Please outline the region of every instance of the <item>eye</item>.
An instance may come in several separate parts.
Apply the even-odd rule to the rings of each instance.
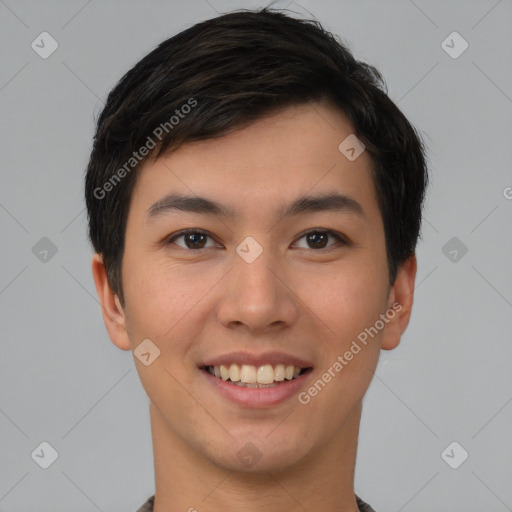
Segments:
[[[178,239],[183,238],[185,245],[175,244],[185,249],[199,250],[207,248],[205,245],[207,239],[212,237],[208,234],[202,230],[192,229],[187,229],[189,230],[184,230],[176,234],[169,239],[167,243],[170,244],[174,243],[174,241]]]
[[[332,231],[328,230],[320,230],[312,230],[302,236],[299,240],[306,238],[306,243],[310,246],[304,248],[311,248],[319,250],[325,249],[327,244],[328,238],[331,237],[335,239],[341,245],[349,245],[348,239],[342,235]],[[331,250],[331,247],[337,244],[332,244],[325,250]]]
[[[167,244],[174,244],[184,249],[197,250],[205,249],[217,246],[210,235],[208,233],[198,229],[187,229],[173,235],[167,242]],[[337,241],[339,245],[349,245],[349,240],[343,235],[330,230],[324,230],[316,229],[308,232],[301,236],[298,240],[305,239],[309,247],[298,247],[301,248],[321,250],[325,249],[327,251],[337,244],[332,244],[327,247],[327,242],[330,237]],[[212,241],[213,245],[207,246],[206,244],[209,237]],[[175,241],[183,238],[184,245],[176,243]]]

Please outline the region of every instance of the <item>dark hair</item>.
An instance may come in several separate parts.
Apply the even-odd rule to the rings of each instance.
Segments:
[[[85,181],[85,196],[89,219],[89,236],[95,250],[102,255],[111,287],[124,304],[121,271],[127,216],[138,170],[149,158],[157,158],[187,142],[219,137],[289,106],[324,100],[341,109],[348,117],[358,138],[363,142],[374,164],[373,177],[384,225],[390,282],[394,282],[399,266],[414,253],[421,223],[421,213],[428,176],[423,143],[418,133],[388,96],[385,81],[375,67],[355,59],[345,44],[314,20],[297,19],[266,7],[260,10],[237,10],[197,24],[164,41],[125,74],[110,93],[99,118]]]

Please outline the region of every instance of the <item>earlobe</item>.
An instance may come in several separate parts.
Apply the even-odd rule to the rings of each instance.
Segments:
[[[397,276],[390,292],[388,300],[388,311],[387,315],[389,319],[384,330],[381,346],[382,350],[391,350],[397,347],[400,342],[401,337],[408,325],[411,316],[414,294],[414,288],[417,265],[416,255],[412,255],[401,265],[397,273]]]
[[[126,328],[126,322],[125,313],[121,305],[118,297],[113,291],[108,280],[107,274],[102,256],[96,252],[92,259],[92,271],[98,296],[102,309],[102,313],[106,328],[110,338],[117,347],[123,350],[131,350],[129,339]]]

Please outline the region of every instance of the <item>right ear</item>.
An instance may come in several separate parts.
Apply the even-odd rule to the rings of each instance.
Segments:
[[[92,259],[92,272],[99,300],[102,308],[102,312],[105,325],[110,338],[117,347],[123,350],[131,350],[128,334],[126,328],[126,320],[125,313],[121,305],[118,297],[113,291],[108,280],[106,269],[101,254],[95,253]]]

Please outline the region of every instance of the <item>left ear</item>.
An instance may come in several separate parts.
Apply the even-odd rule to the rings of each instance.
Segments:
[[[384,327],[381,345],[381,349],[386,350],[391,350],[397,347],[400,341],[402,335],[408,325],[411,316],[414,293],[414,288],[417,265],[416,256],[413,254],[399,267],[396,278],[389,295],[388,302],[388,308],[386,314],[389,320]]]

